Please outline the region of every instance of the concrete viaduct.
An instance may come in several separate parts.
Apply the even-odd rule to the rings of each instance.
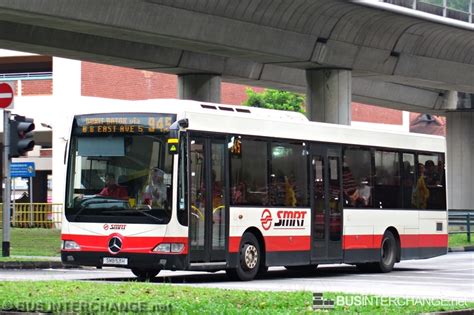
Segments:
[[[313,120],[333,123],[350,124],[350,105],[352,100],[382,106],[406,110],[447,115],[449,209],[474,209],[474,195],[471,188],[474,182],[474,142],[470,137],[474,132],[474,25],[373,1],[311,0],[99,0],[0,0],[0,47],[4,48],[175,74],[179,75],[179,97],[219,103],[221,79],[230,82],[285,89],[307,93],[308,116]]]

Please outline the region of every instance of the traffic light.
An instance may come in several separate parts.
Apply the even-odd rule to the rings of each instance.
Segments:
[[[35,144],[33,140],[33,131],[35,127],[33,119],[22,116],[16,115],[13,120],[10,120],[10,157],[17,157],[25,155],[34,148]]]

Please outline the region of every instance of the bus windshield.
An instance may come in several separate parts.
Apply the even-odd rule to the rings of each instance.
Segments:
[[[157,123],[164,115],[149,116],[144,114],[127,117],[114,115],[75,117],[69,153],[68,173],[65,215],[70,222],[144,223],[155,224],[167,224],[171,218],[172,166],[173,157],[166,151],[167,132],[166,128],[172,121]]]

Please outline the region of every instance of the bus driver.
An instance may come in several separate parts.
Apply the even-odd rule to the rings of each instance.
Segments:
[[[110,197],[120,199],[128,199],[128,193],[125,187],[119,186],[116,181],[115,176],[113,173],[107,173],[105,176],[105,186],[100,192],[97,196]]]

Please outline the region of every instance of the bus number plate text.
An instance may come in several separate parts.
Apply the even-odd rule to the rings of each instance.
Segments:
[[[103,260],[103,264],[106,265],[128,265],[128,258],[107,257],[106,257],[104,257]]]

